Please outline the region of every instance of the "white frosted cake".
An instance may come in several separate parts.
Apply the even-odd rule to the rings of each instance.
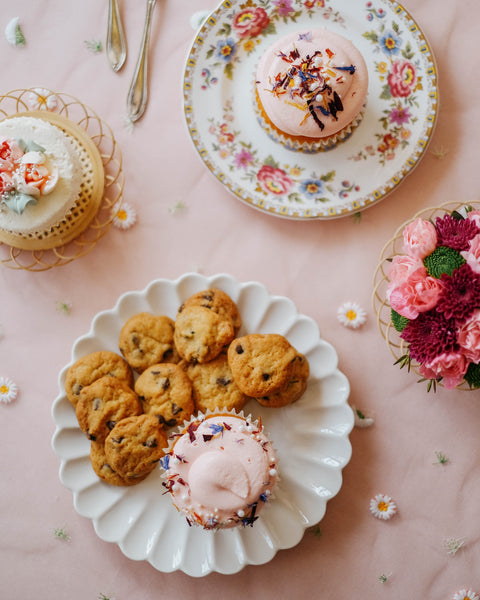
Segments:
[[[68,215],[79,197],[82,179],[82,166],[73,145],[65,134],[57,127],[42,119],[26,116],[20,116],[0,121],[0,229],[17,234],[30,234],[36,232],[47,231]]]

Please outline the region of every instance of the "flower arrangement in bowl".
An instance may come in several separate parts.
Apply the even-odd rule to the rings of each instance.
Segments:
[[[401,368],[406,366],[419,374],[429,390],[439,384],[448,389],[480,389],[480,206],[471,205],[448,205],[423,211],[398,229],[395,236],[383,249],[380,263],[376,271],[373,299],[379,327]]]

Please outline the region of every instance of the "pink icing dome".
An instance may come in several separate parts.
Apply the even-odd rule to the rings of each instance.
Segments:
[[[188,522],[209,529],[229,528],[238,525],[253,525],[259,512],[269,500],[277,479],[276,457],[271,443],[263,431],[262,426],[248,418],[231,413],[200,416],[192,421],[175,437],[170,449],[161,462],[164,469],[165,486],[170,493],[175,507],[186,516]]]
[[[360,113],[365,103],[368,89],[368,71],[363,57],[354,45],[347,39],[327,29],[315,29],[313,30],[301,30],[282,37],[270,46],[259,61],[256,76],[256,87],[259,99],[266,115],[277,128],[286,134],[311,138],[324,138],[335,134],[351,123]]]

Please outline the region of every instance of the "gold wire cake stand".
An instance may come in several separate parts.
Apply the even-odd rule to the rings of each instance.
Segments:
[[[9,268],[33,271],[42,271],[68,263],[90,252],[96,244],[108,231],[113,221],[114,214],[113,207],[121,206],[124,183],[121,152],[109,126],[99,118],[93,110],[73,96],[44,89],[16,89],[0,97],[0,119],[16,116],[32,116],[43,119],[59,127],[72,142],[80,158],[82,169],[82,182],[80,195],[75,206],[62,222],[50,230],[36,235],[33,241],[31,237],[14,234],[1,230],[0,235],[0,262]]]
[[[386,293],[389,281],[387,274],[391,259],[396,255],[403,254],[403,228],[417,218],[435,221],[436,217],[442,217],[447,213],[458,210],[467,205],[475,209],[480,209],[480,201],[471,201],[469,202],[450,202],[434,207],[423,209],[401,225],[397,230],[393,238],[386,243],[381,252],[379,262],[374,275],[374,288],[372,298],[373,307],[379,329],[396,361],[398,361],[407,354],[408,345],[400,336],[393,325],[391,319],[391,307],[387,300]],[[412,360],[409,368],[421,378],[423,378],[418,369],[419,365]],[[472,389],[465,382],[454,389],[469,390]],[[437,385],[442,385],[440,381]]]

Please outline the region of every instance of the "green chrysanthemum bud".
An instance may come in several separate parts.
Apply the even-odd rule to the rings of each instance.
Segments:
[[[446,246],[439,246],[429,255],[423,261],[429,275],[436,278],[440,278],[443,273],[451,276],[454,270],[458,268],[466,262],[465,260],[458,251]]]

